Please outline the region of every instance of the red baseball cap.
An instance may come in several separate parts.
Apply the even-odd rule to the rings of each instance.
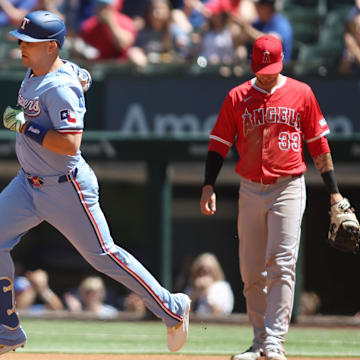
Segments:
[[[254,73],[263,74],[276,74],[281,72],[283,68],[283,50],[281,41],[277,37],[270,35],[263,35],[257,39],[254,43],[252,53],[252,62],[251,66]]]

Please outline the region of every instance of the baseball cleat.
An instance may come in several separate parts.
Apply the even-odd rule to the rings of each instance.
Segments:
[[[0,355],[4,354],[11,351],[15,351],[17,348],[21,348],[24,347],[25,343],[25,342],[22,343],[14,345],[0,345]]]
[[[262,349],[256,349],[252,346],[250,347],[242,353],[238,354],[232,356],[231,360],[256,360],[261,358],[264,354]]]
[[[284,352],[280,349],[276,348],[270,348],[265,350],[265,360],[287,360],[287,359]]]
[[[175,326],[167,328],[167,335],[168,349],[173,352],[180,350],[185,343],[187,339],[189,326],[189,320],[190,308],[191,300],[187,295],[183,294],[187,303],[185,313],[181,322]]]

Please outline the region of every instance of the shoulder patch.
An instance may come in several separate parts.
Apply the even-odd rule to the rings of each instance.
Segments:
[[[60,120],[63,121],[67,121],[71,123],[76,123],[76,116],[74,112],[71,110],[67,109],[65,110],[61,110],[60,113]]]

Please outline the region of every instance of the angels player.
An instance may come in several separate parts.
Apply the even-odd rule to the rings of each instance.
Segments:
[[[252,56],[252,69],[255,74],[254,78],[232,89],[228,94],[222,106],[216,123],[210,135],[209,150],[205,166],[205,179],[200,203],[202,214],[213,215],[216,210],[216,200],[214,186],[218,174],[229,149],[235,143],[239,156],[236,169],[240,179],[238,225],[240,270],[243,282],[249,320],[253,327],[254,335],[253,344],[243,353],[232,356],[232,360],[253,360],[265,355],[266,360],[286,360],[283,344],[288,330],[293,305],[296,261],[299,247],[301,222],[305,207],[306,196],[304,177],[306,166],[304,160],[304,142],[306,143],[317,168],[320,172],[330,195],[331,205],[338,206],[348,201],[338,192],[330,150],[325,136],[330,132],[311,88],[306,84],[280,74],[283,67],[283,54],[281,41],[272,35],[263,35],[255,41]]]

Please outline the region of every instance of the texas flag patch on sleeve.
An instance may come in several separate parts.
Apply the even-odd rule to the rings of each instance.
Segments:
[[[60,111],[60,117],[61,121],[68,121],[70,123],[76,123],[76,116],[74,111],[70,110],[66,109],[68,110],[64,110]]]

